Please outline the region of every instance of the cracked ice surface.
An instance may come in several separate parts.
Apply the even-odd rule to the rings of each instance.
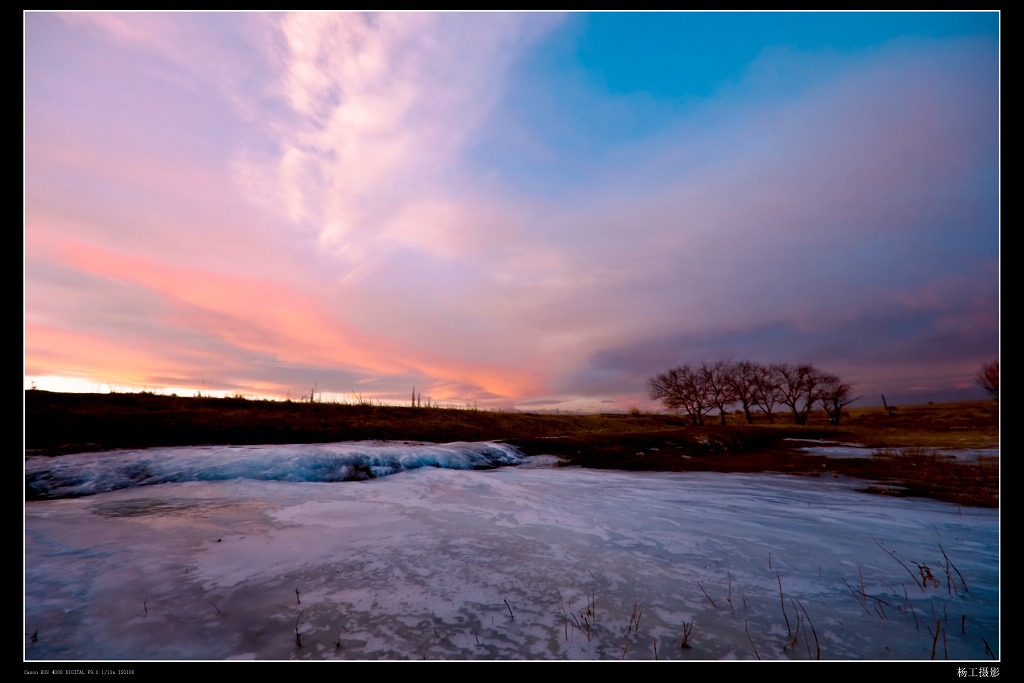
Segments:
[[[26,659],[218,659],[241,658],[654,659],[667,659],[805,659],[819,655],[824,659],[930,659],[934,645],[939,659],[989,659],[986,644],[999,653],[998,511],[970,509],[930,500],[891,498],[855,492],[855,480],[759,474],[653,473],[514,467],[480,471],[426,467],[367,481],[337,483],[236,478],[136,486],[78,498],[27,502],[25,510],[25,632],[38,634],[25,648]],[[685,624],[693,622],[687,650],[680,647]]]

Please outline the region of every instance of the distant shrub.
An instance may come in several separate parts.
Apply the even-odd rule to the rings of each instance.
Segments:
[[[976,377],[978,384],[993,398],[998,399],[999,395],[999,362],[998,359],[990,363],[983,364]]]

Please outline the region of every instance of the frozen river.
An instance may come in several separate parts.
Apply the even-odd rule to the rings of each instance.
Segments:
[[[32,498],[25,506],[25,657],[30,660],[329,659],[931,659],[986,660],[999,655],[999,511],[974,509],[929,500],[875,496],[854,491],[864,483],[845,478],[713,473],[638,473],[545,467],[550,458],[525,459],[508,446],[489,444],[360,444],[151,449],[26,459],[27,490]]]

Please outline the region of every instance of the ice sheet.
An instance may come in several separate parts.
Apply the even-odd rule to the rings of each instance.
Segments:
[[[26,503],[25,633],[27,659],[143,659],[314,658],[379,659],[731,659],[930,659],[990,659],[986,647],[999,654],[998,513],[920,499],[904,499],[856,493],[854,480],[761,474],[649,473],[518,467],[472,471],[426,467],[368,481],[335,483],[237,478],[130,487],[89,496]],[[680,646],[689,623],[688,649]]]

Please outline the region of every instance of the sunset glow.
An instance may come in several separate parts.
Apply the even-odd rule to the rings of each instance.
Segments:
[[[413,389],[439,403],[508,409],[622,410],[658,407],[646,397],[645,379],[675,364],[732,358],[771,362],[808,362],[844,376],[869,403],[881,393],[894,403],[983,398],[974,373],[999,355],[1000,110],[999,13],[103,13],[24,13],[24,138],[25,386],[65,391],[145,390],[296,399],[315,387],[323,396],[407,403]]]

